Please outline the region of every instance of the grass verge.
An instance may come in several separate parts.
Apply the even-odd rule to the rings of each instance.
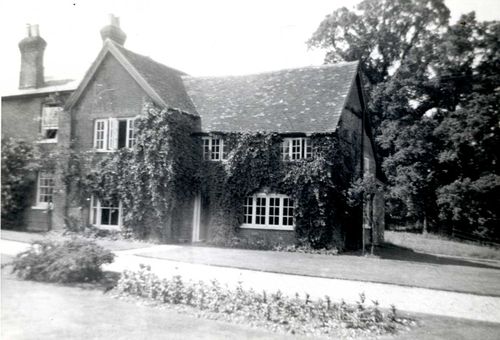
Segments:
[[[474,244],[453,240],[434,234],[418,234],[405,232],[385,231],[385,241],[394,245],[410,249],[414,251],[432,254],[438,254],[450,256],[500,260],[500,249],[492,247]]]

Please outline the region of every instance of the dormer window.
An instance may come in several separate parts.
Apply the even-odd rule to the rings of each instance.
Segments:
[[[210,136],[202,138],[203,144],[203,160],[211,160],[218,161],[227,159],[227,152],[225,144],[223,138]]]
[[[112,118],[107,119],[96,119],[94,126],[94,148],[99,151],[113,151],[122,148],[133,148],[136,140],[135,135],[135,128],[134,124],[135,118],[126,118],[122,119]]]
[[[297,138],[284,138],[281,147],[282,160],[295,160],[311,158],[313,153],[312,142],[310,138],[302,137]]]
[[[48,142],[57,142],[58,125],[59,113],[62,112],[62,108],[60,106],[52,105],[44,105],[42,109],[41,124],[41,132],[43,141]]]

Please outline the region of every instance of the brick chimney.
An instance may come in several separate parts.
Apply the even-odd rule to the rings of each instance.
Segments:
[[[19,42],[19,48],[21,52],[21,65],[19,87],[20,89],[31,88],[37,88],[44,85],[44,76],[43,57],[45,48],[47,44],[44,39],[40,37],[38,25],[33,25],[27,24],[27,36]]]
[[[116,43],[120,45],[124,44],[126,40],[126,35],[120,27],[120,22],[119,17],[114,16],[113,14],[109,14],[109,18],[110,22],[108,26],[103,27],[100,32],[104,44],[105,40],[110,39]]]

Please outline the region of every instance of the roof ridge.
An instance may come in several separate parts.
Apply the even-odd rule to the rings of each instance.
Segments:
[[[209,76],[194,76],[185,74],[180,76],[183,79],[206,79],[229,78],[235,78],[257,76],[264,75],[268,75],[276,73],[280,73],[289,71],[304,70],[318,69],[329,68],[334,68],[351,65],[358,65],[359,61],[344,61],[339,63],[316,65],[311,65],[299,67],[295,67],[285,68],[277,70],[267,71],[252,73],[237,75],[231,75]]]
[[[137,57],[148,59],[148,61],[152,62],[160,66],[168,69],[177,73],[181,76],[187,75],[185,72],[172,67],[164,64],[155,60],[149,56],[146,56],[133,51],[126,48],[111,41],[115,47],[116,47],[127,53],[129,53]]]

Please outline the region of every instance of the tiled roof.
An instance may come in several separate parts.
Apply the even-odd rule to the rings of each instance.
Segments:
[[[4,97],[15,96],[32,95],[49,93],[56,92],[69,91],[73,91],[77,88],[79,81],[74,80],[70,79],[63,79],[61,80],[47,80],[42,87],[35,88],[19,89],[10,89],[2,90],[2,96]]]
[[[336,64],[292,69],[254,75],[221,77],[197,77],[183,76],[184,85],[200,116],[203,131],[237,132],[254,131],[273,131],[282,133],[293,132],[331,132],[335,130],[358,67],[358,62]]]
[[[113,45],[118,48],[122,54],[132,65],[143,78],[166,103],[169,107],[178,109],[192,114],[196,114],[196,112],[192,102],[186,92],[184,86],[180,77],[186,74],[180,71],[161,64],[148,57],[137,54],[126,49],[119,45],[115,44]]]

